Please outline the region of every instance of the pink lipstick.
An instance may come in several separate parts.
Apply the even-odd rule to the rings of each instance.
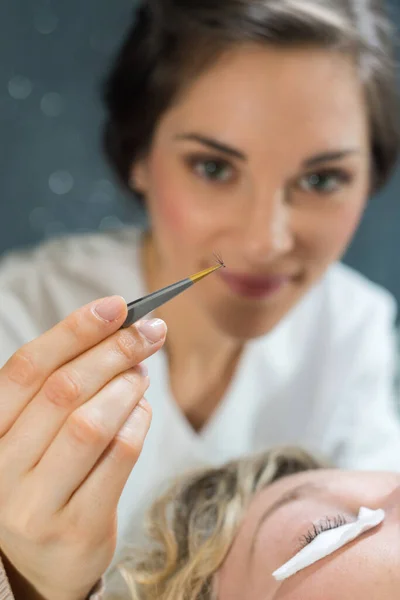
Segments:
[[[227,269],[221,269],[218,273],[221,278],[235,294],[248,298],[261,299],[273,296],[277,293],[291,281],[293,277],[286,275],[255,275],[235,273]]]

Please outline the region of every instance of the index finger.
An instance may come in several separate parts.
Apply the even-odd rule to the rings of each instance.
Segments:
[[[13,419],[17,418],[31,398],[38,392],[46,380],[54,371],[97,344],[118,330],[125,320],[127,313],[126,301],[121,296],[112,296],[95,301],[77,310],[39,337],[23,346],[11,357],[0,371],[0,437],[10,424],[4,422],[5,414],[9,420],[12,411]],[[13,410],[9,411],[12,403]]]

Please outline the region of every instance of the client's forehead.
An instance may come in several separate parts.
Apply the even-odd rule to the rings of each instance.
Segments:
[[[259,492],[250,505],[249,512],[261,510],[270,504],[278,502],[287,495],[300,493],[304,496],[312,496],[314,491],[319,490],[328,494],[353,497],[354,499],[359,498],[361,502],[368,503],[372,498],[383,497],[389,494],[400,485],[400,475],[395,473],[341,470],[337,469],[321,469],[319,470],[305,471],[279,479]]]

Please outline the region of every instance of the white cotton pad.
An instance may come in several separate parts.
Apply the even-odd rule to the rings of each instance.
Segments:
[[[322,532],[309,544],[301,550],[291,559],[273,573],[273,577],[279,581],[283,580],[329,555],[367,531],[379,525],[385,519],[385,514],[382,509],[372,510],[364,507],[360,508],[357,520],[351,523],[343,525],[335,529]]]

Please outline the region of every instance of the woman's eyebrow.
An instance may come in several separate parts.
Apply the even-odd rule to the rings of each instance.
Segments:
[[[246,155],[241,151],[217,140],[197,133],[186,133],[175,136],[175,139],[180,140],[186,140],[195,141],[210,148],[232,156],[246,162],[247,158]]]
[[[320,165],[318,164],[339,160],[346,157],[346,156],[356,154],[360,152],[360,148],[349,148],[347,149],[335,150],[317,154],[305,160],[302,164],[303,168],[310,168]]]
[[[185,140],[194,141],[210,148],[234,157],[243,161],[247,160],[246,154],[240,150],[234,147],[228,145],[215,139],[195,132],[176,135],[174,139],[181,140]],[[302,168],[311,168],[317,166],[322,163],[332,162],[344,158],[349,155],[360,153],[360,148],[345,148],[318,153],[304,160],[302,164]]]
[[[289,491],[284,494],[269,507],[261,516],[257,524],[253,538],[250,551],[250,558],[252,557],[260,530],[263,524],[277,511],[283,506],[321,492],[322,491],[326,491],[326,488],[309,482],[308,483],[302,484]]]

